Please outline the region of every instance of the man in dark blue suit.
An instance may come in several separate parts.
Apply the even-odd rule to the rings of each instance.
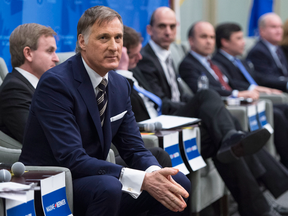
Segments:
[[[258,83],[260,85],[278,89],[287,92],[288,88],[288,83],[287,85],[288,77],[288,64],[284,54],[282,50],[278,45],[282,40],[283,33],[282,24],[281,18],[276,14],[272,13],[268,13],[263,15],[259,19],[259,33],[261,37],[259,41],[256,44],[250,51],[247,56],[247,60],[251,61],[253,63],[256,73],[258,73],[257,77],[259,78]]]
[[[281,91],[257,85],[258,78],[258,74],[250,65],[246,60],[241,60],[236,57],[243,54],[244,50],[245,42],[243,37],[243,33],[240,26],[235,23],[224,23],[217,26],[216,31],[216,41],[217,51],[212,59],[222,66],[228,74],[235,82],[242,83],[242,86],[247,89],[253,89],[263,94],[264,93],[272,94],[273,93],[280,94]],[[274,129],[274,140],[275,146],[281,158],[282,164],[288,168],[288,120],[285,113],[288,113],[288,108],[287,104],[274,104],[273,107]]]
[[[86,10],[79,20],[77,28],[77,54],[62,64],[51,69],[41,77],[33,98],[25,132],[22,153],[19,159],[26,165],[51,165],[68,167],[72,171],[73,181],[74,205],[74,215],[136,215],[143,212],[156,215],[176,215],[187,214],[185,200],[189,197],[190,181],[176,169],[170,168],[162,169],[150,152],[146,150],[140,135],[130,103],[130,86],[127,80],[113,71],[119,64],[123,42],[123,23],[120,15],[109,7],[97,6]],[[121,156],[130,168],[126,168],[105,161],[112,141],[117,148]]]

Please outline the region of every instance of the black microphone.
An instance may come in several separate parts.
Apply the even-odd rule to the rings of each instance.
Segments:
[[[138,126],[140,131],[148,131],[148,132],[161,130],[162,128],[162,124],[159,122],[156,122],[152,123],[137,123]]]

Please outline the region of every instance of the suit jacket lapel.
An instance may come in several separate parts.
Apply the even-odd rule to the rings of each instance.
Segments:
[[[147,44],[144,48],[147,53],[151,56],[154,63],[162,78],[162,80],[165,80],[166,85],[166,89],[168,89],[172,95],[171,90],[171,89],[167,79],[165,73],[161,64],[158,58],[155,53],[151,47],[149,43],[147,43]],[[178,88],[180,92],[180,99],[181,97],[183,92],[180,85],[179,84],[176,80]],[[178,75],[176,71],[177,71],[175,67],[174,63],[172,60],[172,64],[175,74],[176,79],[177,77]]]
[[[35,89],[29,81],[19,72],[15,69],[14,68],[12,72],[13,74],[13,75],[19,79],[24,83],[25,83],[31,92],[34,93],[35,91]]]
[[[165,75],[164,71],[160,62],[158,58],[155,53],[151,47],[149,43],[144,47],[146,48],[146,52],[151,56],[152,56],[152,59],[157,69],[161,75],[163,80],[165,80],[167,84],[168,87],[169,85]],[[170,90],[170,87],[169,88]]]
[[[73,65],[73,69],[74,79],[81,83],[78,85],[78,91],[83,99],[87,107],[93,121],[95,125],[102,148],[104,148],[104,142],[103,133],[100,120],[98,106],[96,100],[96,98],[92,84],[88,74],[83,64],[80,53],[78,55],[75,62],[74,60],[72,63]],[[92,99],[95,98],[95,100]]]
[[[194,65],[196,65],[199,69],[199,71],[204,72],[208,78],[211,83],[212,79],[213,81],[217,81],[218,82],[218,80],[216,80],[206,68],[206,67],[203,66],[190,52],[189,55],[189,56],[191,60],[192,60]]]

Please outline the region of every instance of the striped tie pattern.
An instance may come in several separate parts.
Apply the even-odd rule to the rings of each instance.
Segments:
[[[97,97],[96,96],[99,111],[101,123],[101,126],[103,126],[105,114],[105,112],[107,105],[108,100],[107,99],[106,88],[108,83],[106,79],[104,77],[101,82],[97,87],[98,92]]]

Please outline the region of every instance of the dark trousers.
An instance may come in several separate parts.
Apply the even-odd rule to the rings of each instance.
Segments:
[[[230,130],[235,129],[234,119],[226,108],[218,93],[213,90],[203,90],[196,93],[192,99],[187,102],[184,106],[179,109],[173,114],[175,115],[187,117],[196,117],[202,119],[200,127],[201,131],[201,153],[202,157],[207,158],[214,156],[217,152],[220,147],[221,142],[223,138]]]
[[[179,212],[175,213],[170,211],[152,197],[147,192],[143,191],[141,195],[136,199],[132,198],[129,194],[123,193],[121,190],[122,186],[119,180],[114,177],[106,175],[97,175],[91,176],[73,180],[74,216],[119,216],[136,216],[145,212],[149,215],[170,216],[182,215],[189,216],[188,209],[183,212]],[[189,179],[181,173],[179,173],[172,177],[187,190],[190,195],[191,185]],[[189,200],[185,199],[186,203]]]
[[[269,211],[270,207],[262,192],[260,191],[258,181],[262,182],[271,193],[276,197],[288,190],[288,177],[287,170],[269,154],[266,151],[262,150],[253,155],[242,158],[233,163],[228,164],[224,164],[218,161],[215,157],[221,145],[221,142],[226,133],[232,129],[241,130],[240,124],[231,115],[224,105],[219,95],[212,90],[203,90],[196,93],[193,98],[174,114],[181,116],[201,118],[201,155],[205,158],[213,157],[214,164],[227,187],[238,204],[239,213],[244,216],[257,216]]]
[[[284,104],[278,104],[273,106],[274,127],[274,142],[277,152],[280,156],[281,163],[288,168],[288,105]]]

